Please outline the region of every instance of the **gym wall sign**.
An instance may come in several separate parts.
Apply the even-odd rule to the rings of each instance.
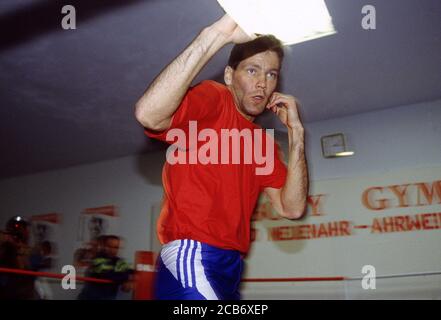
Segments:
[[[325,181],[325,188],[330,191],[325,193],[320,181],[313,183],[314,187],[322,192],[308,196],[308,208],[305,217],[296,221],[287,220],[279,216],[265,196],[261,196],[253,218],[252,241],[277,241],[300,240],[355,236],[357,232],[367,231],[373,235],[389,233],[420,231],[429,231],[441,229],[441,177],[435,180],[425,181],[416,177],[409,177],[408,182],[390,180],[383,184],[366,184],[362,179]],[[328,220],[333,216],[335,220],[310,223],[312,219]]]

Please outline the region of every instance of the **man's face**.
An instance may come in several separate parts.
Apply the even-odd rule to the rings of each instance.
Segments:
[[[118,254],[119,249],[120,245],[120,241],[116,239],[108,239],[106,242],[106,247],[105,249],[108,256],[112,257],[116,257]]]
[[[225,81],[229,89],[232,94],[237,108],[240,113],[253,122],[255,117],[264,111],[269,99],[277,86],[280,67],[280,62],[277,54],[272,51],[266,51],[252,56],[240,62],[235,70],[228,66],[225,71]]]

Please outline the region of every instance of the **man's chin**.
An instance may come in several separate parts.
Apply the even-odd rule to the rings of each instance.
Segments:
[[[247,114],[249,114],[251,116],[255,117],[261,114],[262,114],[265,109],[264,105],[263,104],[261,105],[254,106],[248,109],[247,110]]]

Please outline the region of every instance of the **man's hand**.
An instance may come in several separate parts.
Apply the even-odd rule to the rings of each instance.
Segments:
[[[231,42],[236,44],[243,43],[250,41],[256,38],[256,36],[251,36],[251,37],[244,32],[228,14],[225,14],[224,16],[213,24],[212,27],[215,30],[224,38],[226,43],[230,43]]]
[[[274,92],[271,97],[266,107],[277,115],[281,121],[288,129],[292,129],[296,131],[303,131],[303,126],[300,120],[298,109],[298,104],[295,97],[276,92]]]

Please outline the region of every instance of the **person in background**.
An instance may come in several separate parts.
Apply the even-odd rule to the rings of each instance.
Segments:
[[[50,271],[53,265],[53,259],[52,257],[54,249],[54,245],[48,240],[44,240],[44,241],[37,243],[33,249],[32,249],[30,258],[31,264],[31,269],[34,271]],[[39,295],[40,299],[47,300],[53,299],[53,293],[50,286],[50,279],[43,277],[38,277],[35,281],[35,288]]]
[[[116,299],[119,290],[129,290],[131,289],[129,284],[131,275],[133,271],[125,260],[119,257],[118,254],[121,244],[121,240],[118,236],[112,235],[100,236],[99,242],[104,244],[102,248],[99,248],[96,257],[92,261],[86,273],[86,276],[94,278],[110,280],[113,282],[111,283],[104,283],[86,282],[81,292],[78,297],[78,300],[112,300]]]
[[[5,233],[3,233],[2,240],[0,244],[0,267],[6,268],[17,269],[33,270],[31,258],[31,250],[29,243],[30,226],[29,222],[22,217],[15,216],[7,221]],[[6,299],[17,300],[34,300],[39,299],[38,293],[35,289],[35,276],[23,275],[8,273],[0,273],[0,300]]]
[[[105,236],[101,235],[101,236],[92,239],[81,247],[76,250],[74,254],[74,266],[79,273],[83,273],[83,271],[87,270],[91,264],[94,258],[103,250],[105,243]]]

